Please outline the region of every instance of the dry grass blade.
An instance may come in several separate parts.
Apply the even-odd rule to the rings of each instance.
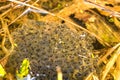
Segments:
[[[114,18],[114,22],[115,24],[118,28],[119,30],[120,28],[120,22],[115,16]]]
[[[25,14],[29,12],[30,9],[29,8],[26,10],[20,15],[12,21],[11,22],[9,25],[10,25],[16,21]]]
[[[21,5],[27,6],[34,9],[41,11],[42,11],[47,14],[49,14],[54,16],[56,15],[45,10],[41,9],[29,4],[24,3],[19,1],[13,0],[7,0]]]
[[[92,80],[92,78],[93,72],[89,74],[85,79],[86,80]]]
[[[99,80],[97,76],[95,75],[91,76],[93,77],[93,80]]]
[[[12,10],[11,8],[9,9],[0,15],[0,19],[1,18],[5,15]]]
[[[86,79],[83,80],[99,80],[98,76],[94,75],[93,72],[89,74],[86,78]]]
[[[113,50],[114,52],[120,45],[120,43],[117,44],[117,45],[109,49],[108,50],[104,56],[98,61],[98,65],[100,65],[103,61],[104,63],[104,61],[112,52],[113,54]]]
[[[14,43],[11,36],[9,31],[8,28],[7,23],[4,22],[2,18],[1,20],[2,26],[2,28],[4,32],[4,33],[1,45],[2,50],[5,54],[5,55],[0,61],[0,62],[4,67],[7,61],[8,57],[13,50],[14,48]],[[6,37],[7,39],[7,36],[10,42],[11,46],[10,50],[5,47]]]
[[[120,53],[120,48],[119,46],[117,50],[115,50],[115,51],[108,63],[106,64],[105,68],[102,73],[102,75],[101,78],[102,76],[101,80],[105,80],[106,77],[108,73],[115,63]]]
[[[12,21],[11,22],[9,25],[10,25],[20,18],[21,17],[27,13],[31,10],[29,6],[25,11]],[[32,4],[31,5],[37,4],[36,3],[40,0],[37,0]]]
[[[0,11],[1,10],[8,8],[12,6],[12,4],[10,4],[0,7]]]
[[[114,78],[114,80],[120,80],[120,55],[119,55],[116,61],[116,66],[112,74]]]
[[[17,7],[16,5],[13,5],[13,3],[8,4],[13,8],[10,8],[4,12],[0,15],[0,18],[3,18],[5,16],[14,9],[18,8]],[[4,8],[4,9],[8,7],[9,6],[5,7]]]
[[[98,8],[98,9],[102,9],[100,10],[105,11],[109,13],[110,15],[111,16],[120,17],[120,13],[113,10],[109,9],[104,6],[102,6],[98,4],[96,4],[96,3],[89,0],[83,0],[86,2]]]

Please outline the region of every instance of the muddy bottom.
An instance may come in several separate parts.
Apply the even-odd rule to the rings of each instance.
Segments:
[[[28,58],[30,61],[30,68],[31,66],[30,73],[31,75],[37,78],[37,80],[56,80],[57,74],[56,70],[56,66],[60,66],[62,68],[63,76],[63,80],[82,80],[91,72],[95,71],[94,66],[95,63],[93,58],[91,58],[93,47],[92,43],[94,42],[94,38],[87,33],[81,30],[79,33],[74,32],[68,28],[68,26],[64,24],[52,22],[51,23],[47,23],[38,21],[29,20],[21,27],[17,28],[12,31],[11,33],[17,46],[14,51],[12,55],[10,57],[8,62],[6,66],[7,68],[7,72],[9,72],[15,74],[16,69],[18,69],[19,68],[21,63],[24,58]]]

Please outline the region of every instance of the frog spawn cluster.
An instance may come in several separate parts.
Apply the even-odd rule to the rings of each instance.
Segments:
[[[62,69],[64,80],[70,80],[81,79],[81,80],[87,75],[94,70],[94,65],[93,67],[94,61],[91,57],[92,52],[93,48],[92,44],[94,40],[94,38],[87,33],[81,30],[79,33],[74,32],[68,28],[65,24],[51,23],[46,23],[37,21],[33,21],[26,24],[19,28],[17,28],[11,33],[17,46],[13,54],[9,59],[8,63],[6,67],[8,68],[7,72],[15,72],[15,69],[19,68],[19,67],[21,63],[24,58],[28,58],[30,60],[30,64],[31,68],[30,70],[32,74],[30,75],[37,77],[37,80],[56,80],[57,75],[56,70],[56,66],[58,66],[59,65]],[[12,65],[12,69],[8,69],[11,67]]]

